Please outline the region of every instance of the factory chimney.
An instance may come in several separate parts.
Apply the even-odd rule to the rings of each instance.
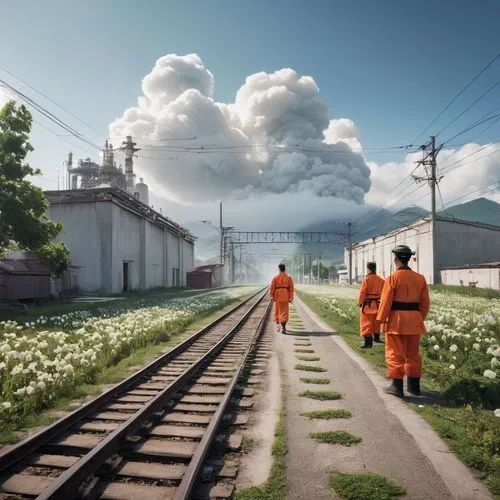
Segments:
[[[71,172],[73,164],[73,153],[71,152],[68,153],[67,168],[67,177],[66,188],[69,189],[70,187],[71,176]]]
[[[134,147],[137,145],[132,140],[132,136],[127,136],[125,141],[122,144],[121,150],[125,153],[125,166],[126,186],[126,190],[130,193],[134,194],[134,184],[133,161],[133,154],[141,149]]]

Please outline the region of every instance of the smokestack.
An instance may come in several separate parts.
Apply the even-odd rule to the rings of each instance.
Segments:
[[[136,143],[132,141],[132,136],[127,136],[125,141],[122,144],[121,150],[125,153],[125,166],[126,186],[126,190],[130,193],[134,193],[134,184],[133,161],[133,154],[141,149],[135,147]]]

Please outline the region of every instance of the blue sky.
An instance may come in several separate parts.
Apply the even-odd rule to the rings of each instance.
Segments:
[[[290,67],[315,79],[333,118],[350,117],[361,129],[363,146],[372,147],[406,144],[414,139],[452,96],[498,52],[500,37],[498,29],[500,2],[493,0],[470,1],[454,0],[407,2],[394,0],[362,1],[313,0],[309,1],[256,0],[248,1],[198,0],[97,1],[47,0],[43,2],[28,0],[0,0],[0,66],[26,81],[93,126],[100,132],[99,136],[56,108],[49,108],[100,144],[107,133],[108,124],[136,101],[142,79],[151,69],[157,57],[170,53],[185,54],[195,51],[215,77],[215,99],[230,103],[247,75],[260,71],[270,72],[283,67]],[[42,182],[43,187],[54,187],[56,173],[71,146],[37,126],[32,140],[37,149],[36,158],[51,185]],[[499,63],[443,118],[443,123],[451,119],[500,76]],[[496,88],[482,102],[446,133],[452,135],[498,105],[500,88]],[[478,141],[495,140],[500,132],[498,124],[486,132]],[[387,161],[394,156],[367,156],[374,161]],[[14,79],[0,71],[1,77],[22,88]],[[473,133],[461,139],[475,140]],[[35,114],[35,119],[48,123]]]

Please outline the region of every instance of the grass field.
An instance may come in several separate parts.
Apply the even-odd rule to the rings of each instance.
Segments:
[[[500,494],[500,300],[488,291],[457,287],[440,287],[431,287],[432,306],[426,324],[429,334],[422,339],[421,347],[424,363],[422,382],[423,391],[431,396],[412,406],[430,423],[464,463],[477,470],[495,495]],[[373,349],[360,350],[359,323],[359,310],[356,306],[357,291],[355,287],[300,286],[298,292],[301,298],[342,336],[350,346],[385,374],[384,345],[375,345]]]

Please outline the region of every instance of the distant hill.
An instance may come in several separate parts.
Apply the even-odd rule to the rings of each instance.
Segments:
[[[443,215],[469,221],[478,222],[500,226],[500,204],[484,198],[480,198],[466,203],[454,206],[439,213]]]
[[[396,229],[407,225],[428,215],[428,211],[419,207],[409,207],[394,213],[385,209],[379,210],[375,208],[372,213],[364,217],[357,223],[354,229],[353,241],[362,241],[380,235],[386,234]],[[480,198],[475,200],[454,206],[437,213],[443,216],[500,226],[500,204],[484,198]],[[299,252],[310,252],[314,255],[322,254],[323,258],[343,261],[344,245],[333,245],[329,247],[322,245],[308,245]],[[308,225],[299,230],[303,231],[313,231],[326,232],[338,230],[339,223],[333,220]]]

